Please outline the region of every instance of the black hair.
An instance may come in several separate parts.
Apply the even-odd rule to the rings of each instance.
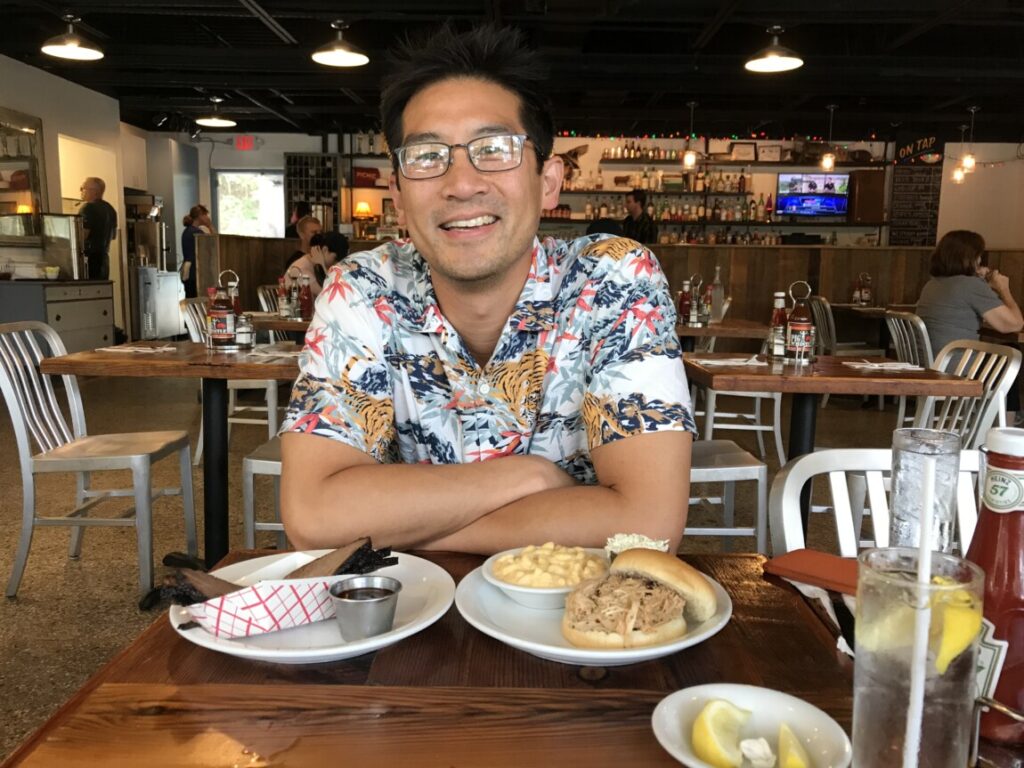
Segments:
[[[647,200],[647,192],[641,189],[634,189],[626,193],[627,196],[631,197],[643,208],[645,208]]]
[[[493,83],[515,94],[520,100],[520,119],[533,144],[538,160],[538,172],[553,150],[554,126],[549,100],[540,88],[549,75],[537,52],[528,47],[521,30],[489,24],[477,26],[466,32],[458,33],[449,22],[420,41],[407,40],[389,53],[390,72],[385,78],[380,100],[381,119],[388,146],[393,149],[401,146],[403,139],[402,116],[408,103],[418,92],[431,85],[448,79],[471,78]],[[397,155],[393,155],[394,169],[398,172]]]
[[[302,218],[311,215],[312,211],[311,204],[303,200],[295,203],[293,207],[297,218]]]
[[[343,234],[331,231],[323,234],[323,243],[329,252],[335,253],[339,262],[347,256],[349,248],[349,243],[347,237]]]
[[[621,237],[625,235],[620,222],[609,218],[600,218],[591,222],[586,229],[586,234],[589,235],[602,233],[609,234]]]

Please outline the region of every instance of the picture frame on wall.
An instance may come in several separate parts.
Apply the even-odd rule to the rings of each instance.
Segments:
[[[730,159],[734,161],[749,161],[753,162],[757,160],[757,146],[755,142],[731,142],[730,147]]]
[[[782,158],[782,147],[779,145],[770,145],[768,146],[763,146],[758,148],[758,160],[764,162],[779,162]]]

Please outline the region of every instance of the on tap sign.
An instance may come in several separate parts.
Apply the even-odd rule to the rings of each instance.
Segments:
[[[896,146],[896,164],[920,163],[933,164],[940,162],[943,158],[944,142],[941,142],[933,135],[924,137],[906,138],[898,140]]]

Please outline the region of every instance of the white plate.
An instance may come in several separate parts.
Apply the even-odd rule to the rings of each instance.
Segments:
[[[602,666],[619,666],[666,656],[701,642],[717,633],[727,624],[732,612],[732,602],[720,584],[709,578],[717,600],[717,611],[707,621],[692,627],[686,635],[669,643],[641,648],[608,650],[578,648],[572,645],[562,636],[560,628],[563,611],[539,610],[527,608],[513,601],[500,590],[485,581],[480,568],[476,568],[460,582],[455,595],[456,607],[467,622],[482,632],[508,645],[544,659],[568,664]]]
[[[777,755],[779,726],[783,721],[788,725],[806,749],[814,768],[845,768],[851,764],[852,749],[849,739],[838,723],[822,710],[794,696],[767,688],[746,685],[722,683],[690,687],[671,694],[658,704],[652,716],[653,731],[661,746],[682,764],[694,768],[713,768],[694,755],[691,743],[692,724],[706,703],[714,699],[724,699],[752,713],[741,731],[741,739],[764,737]]]
[[[334,619],[262,635],[235,639],[219,638],[200,627],[184,630],[179,627],[192,619],[182,606],[172,606],[169,615],[172,626],[184,638],[200,646],[238,657],[285,664],[320,663],[350,658],[383,648],[420,631],[438,620],[452,604],[456,586],[450,575],[438,565],[412,555],[394,553],[399,559],[398,564],[373,572],[395,578],[402,582],[393,629],[387,633],[356,642],[345,642]],[[295,569],[330,551],[330,549],[282,553],[235,563],[212,572],[215,576],[245,586],[250,586],[262,580],[282,578]]]

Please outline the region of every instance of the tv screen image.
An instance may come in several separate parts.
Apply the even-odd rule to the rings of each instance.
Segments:
[[[780,173],[778,177],[775,215],[814,216],[845,216],[847,212],[849,174],[801,173]]]

